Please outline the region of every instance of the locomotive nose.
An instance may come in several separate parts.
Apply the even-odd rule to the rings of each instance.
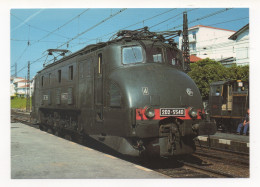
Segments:
[[[115,74],[110,77],[119,84],[124,92],[127,98],[127,102],[130,108],[150,106],[169,107],[189,107],[202,108],[202,103],[200,93],[192,79],[187,75],[183,72],[174,68],[169,68],[169,66],[158,64],[142,64],[120,70]]]

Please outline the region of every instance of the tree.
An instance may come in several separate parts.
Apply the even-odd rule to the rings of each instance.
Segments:
[[[231,66],[229,69],[228,67],[229,74],[229,78],[232,80],[236,80],[249,81],[249,68],[248,64],[247,66],[238,66],[235,65]]]
[[[230,67],[225,67],[219,62],[217,62],[208,58],[199,61],[190,65],[191,69],[191,70],[188,74],[194,81],[197,85],[201,93],[203,100],[208,100],[209,91],[210,85],[210,83],[223,80],[239,80],[248,81],[249,79],[249,66],[238,66],[234,65]]]

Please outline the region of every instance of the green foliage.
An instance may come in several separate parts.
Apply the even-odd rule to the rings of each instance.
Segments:
[[[227,80],[238,80],[249,81],[249,66],[238,66],[234,65],[230,67],[225,67],[219,62],[217,62],[208,58],[197,62],[190,65],[191,69],[191,70],[188,74],[194,81],[197,85],[201,93],[203,99],[206,100],[208,99],[210,82],[211,83],[216,81]]]
[[[232,80],[236,80],[249,81],[249,68],[248,64],[247,66],[239,66],[233,65],[232,67],[228,68],[230,78],[228,79]]]
[[[13,97],[15,98],[11,99],[11,108],[24,109],[26,109],[26,98],[22,97]]]

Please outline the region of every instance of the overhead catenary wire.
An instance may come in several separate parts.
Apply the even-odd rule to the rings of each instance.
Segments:
[[[56,33],[53,33],[59,30],[65,26],[70,23],[74,20],[79,17],[83,14],[89,10],[90,9],[87,9],[85,10],[79,14],[68,21],[66,22],[62,25],[52,31],[48,31],[44,29],[39,28],[35,26],[30,25],[26,23],[25,24],[29,26],[29,34],[30,36],[30,27],[32,27],[42,31],[48,32],[48,34],[43,37],[42,38],[38,40],[33,40],[36,42],[32,44],[34,44],[41,41],[43,39],[51,35],[51,34],[55,34],[63,37],[67,39],[68,39],[70,38]],[[11,13],[12,17],[13,16],[17,19],[23,22],[23,20]],[[61,43],[63,42],[58,42]],[[29,38],[29,36],[27,37]],[[29,41],[29,39],[27,40]]]
[[[211,48],[215,47],[234,46],[232,45],[237,44],[248,43],[249,39],[244,39],[242,40],[241,40],[238,42],[237,43],[229,41],[231,42],[228,41],[222,42],[220,42],[215,44],[211,44],[203,46],[202,45],[202,49],[204,47],[210,47]]]
[[[143,23],[147,21],[155,18],[165,14],[172,11],[176,10],[176,8],[172,9],[171,9],[155,15],[146,19],[145,19],[141,21],[139,21],[135,23],[122,28],[118,29],[117,30],[106,34],[100,37],[88,40],[87,42],[89,42],[97,40],[106,36],[110,36],[118,32],[118,30],[124,30],[128,28],[132,27],[141,23]],[[80,38],[83,39],[85,38]]]
[[[204,26],[212,26],[221,24],[226,23],[238,21],[245,19],[248,19],[250,17],[242,17],[244,18],[240,18],[226,21],[222,22],[213,23],[208,25],[208,24]],[[166,27],[165,26],[165,25],[161,27],[162,28]],[[167,25],[168,25],[168,24],[167,23]],[[167,28],[167,30],[168,30],[168,29]]]
[[[50,33],[52,31],[48,31],[48,30],[37,27],[31,24],[30,25],[27,23],[23,23],[27,25],[27,26],[31,26],[29,27],[42,31]],[[70,38],[66,36],[60,34],[54,33],[55,35],[68,39]],[[10,12],[11,15],[22,22],[23,22],[25,21],[21,19],[15,15],[11,13]]]
[[[212,26],[224,23],[227,23],[241,20],[249,18],[250,17],[245,17],[241,18],[230,20],[223,22],[214,23],[209,25],[204,25],[207,26]],[[46,43],[63,43],[66,41],[50,41],[52,40],[48,41],[47,40],[45,41],[41,41],[39,42]],[[217,39],[224,38],[229,36],[231,35],[227,35],[225,36],[212,38],[208,40],[205,40],[199,42],[209,41]],[[26,39],[21,39],[11,38],[11,41],[15,41],[20,42],[29,41]],[[85,42],[80,43],[70,43],[73,44],[78,44],[82,45],[87,43],[86,42],[88,42],[93,41],[99,39],[97,38],[93,38],[95,39],[91,39]],[[38,40],[31,40],[30,41],[34,42],[36,41],[40,41]],[[150,26],[149,28],[151,28],[156,25],[152,25],[154,26]],[[80,40],[83,40],[83,38],[80,38]],[[172,17],[168,19],[174,18]],[[100,38],[104,37],[102,36],[103,37],[98,37]]]
[[[242,44],[246,44],[248,43],[249,45],[249,39],[244,39],[242,40],[238,41],[240,42],[220,42],[215,44],[211,44],[197,47],[196,45],[196,49],[205,49],[203,50],[215,49],[227,47],[234,46],[232,47],[238,46]]]
[[[223,9],[207,15],[196,19],[188,23],[191,23],[207,18],[218,14],[229,10],[232,8],[228,9]],[[170,11],[167,11],[162,13],[149,18],[138,22],[130,25],[126,27],[120,29],[118,30],[123,30],[136,25],[142,23],[144,21],[148,21],[146,20],[152,19],[156,17],[166,13]],[[112,34],[114,34],[118,31],[114,31],[100,37],[86,41],[86,43],[89,42],[99,39]],[[174,16],[163,21],[157,24],[153,25],[148,28],[150,28],[154,27],[171,19],[172,18],[176,17],[177,15],[175,16]],[[199,9],[197,8],[193,8],[195,9],[188,10],[188,12]],[[179,25],[173,28],[177,28],[183,26],[181,25],[183,24]],[[172,28],[168,30],[173,30]],[[178,14],[179,15],[183,13],[184,11],[182,13]],[[175,10],[174,8],[173,10]],[[82,44],[83,46],[83,43]]]
[[[202,20],[216,15],[227,11],[233,9],[231,8],[224,8],[226,9],[222,9],[220,10],[207,15],[197,18],[187,23],[189,24]],[[174,30],[178,28],[183,26],[183,24],[179,24],[181,25],[178,25],[169,29],[170,30]]]
[[[157,26],[170,20],[179,16],[183,14],[183,12],[184,12],[186,11],[182,11],[182,12],[174,16],[167,19],[156,24],[149,27],[150,29]],[[199,8],[194,8],[192,9],[191,9],[185,12],[190,12],[195,10]]]
[[[250,17],[242,17],[244,18],[233,19],[235,20],[230,20],[223,22],[216,23],[208,25],[208,26],[212,26],[221,24],[226,23],[237,21],[249,18]]]
[[[223,54],[232,52],[235,53],[235,51],[242,50],[246,50],[248,53],[249,48],[250,47],[243,44],[249,44],[249,39],[244,39],[244,40],[236,44],[239,44],[235,46],[234,43],[228,44],[225,43],[216,47],[212,46],[214,45],[208,45],[211,47],[205,49],[201,47],[200,48],[192,49],[191,50],[191,54],[197,53],[195,54],[199,55],[203,55],[203,53],[206,53],[208,55],[221,54],[219,53]]]
[[[132,26],[134,26],[138,24],[143,23],[146,21],[148,21],[148,20],[153,18],[154,17],[158,16],[160,15],[156,15],[154,16],[150,17],[152,18],[145,19],[145,21],[143,20],[134,24],[132,24],[128,26],[123,28],[124,29],[128,28]],[[58,44],[61,44],[59,43],[63,44],[63,46],[67,44],[68,43],[73,44],[75,44],[70,41],[59,42],[57,41]],[[81,33],[80,34],[79,31],[77,36],[76,34],[76,38],[75,37],[73,38],[66,38],[69,39],[75,39],[81,36],[79,36]],[[74,43],[77,44],[81,45],[86,45],[86,43],[82,43],[78,42],[80,43]],[[43,39],[41,38],[39,42],[51,42],[49,41],[42,41]],[[169,10],[168,9],[165,13],[175,10],[173,9]],[[169,17],[168,19],[163,21],[163,23],[166,23],[167,20],[171,20]],[[160,22],[161,23],[156,23],[159,25],[163,24]],[[52,32],[54,32],[52,31],[50,32],[48,32],[50,33],[46,35],[48,35]],[[91,39],[93,40],[97,40],[97,38],[95,39]],[[76,15],[75,19],[78,18]],[[154,27],[158,25],[153,25]],[[106,35],[106,36],[110,34],[110,33]],[[112,16],[112,11],[111,14]],[[103,35],[102,37],[104,37]],[[100,36],[99,38],[101,38]],[[16,41],[18,41],[17,39]],[[27,41],[26,39],[25,41]],[[31,41],[33,41],[32,39]],[[53,42],[55,42],[54,40]],[[71,45],[70,47],[72,47]]]
[[[47,34],[47,35],[44,36],[40,39],[36,41],[38,42],[44,39],[45,38],[46,38],[55,32],[59,30],[65,26],[70,23],[74,20],[76,19],[89,10],[90,9],[87,9],[85,10],[79,14],[63,24],[63,25],[60,26],[55,29]]]
[[[20,56],[15,60],[14,64],[16,64],[23,56],[27,50],[29,46],[27,45],[23,51],[22,52]]]
[[[203,52],[207,52],[212,51],[210,52],[215,51],[213,52],[219,51],[217,52],[221,51],[225,52],[230,51],[234,51],[236,48],[236,50],[239,49],[243,49],[250,48],[245,46],[243,47],[235,47],[234,49],[230,47],[232,46],[220,46],[222,47],[214,48],[209,48],[205,49],[201,48],[201,49],[196,48],[196,50],[192,50],[190,51]],[[245,43],[241,43],[241,44],[245,44],[249,42],[243,42]],[[229,47],[231,48],[228,48]]]
[[[68,41],[57,47],[57,49],[65,45],[66,44],[67,44],[74,40],[80,36],[93,29],[103,23],[117,15],[126,10],[126,8],[125,8],[123,9],[122,9],[117,12],[113,14],[110,14],[110,16],[104,19],[98,23],[86,30],[80,33]],[[49,61],[45,64],[47,64],[51,61]],[[60,56],[59,54],[58,56]]]
[[[57,35],[62,36],[62,35],[54,33],[55,32],[71,22],[75,19],[83,14],[90,9],[87,9],[85,10],[75,17],[71,19],[67,22],[62,25],[56,29],[52,31],[51,32],[44,29],[43,29],[33,26],[30,24],[24,23],[29,26],[28,44],[28,45],[24,51],[23,51],[21,56],[15,61],[15,63],[20,59],[28,48],[29,45],[33,45],[29,42],[30,40],[30,28],[33,27],[31,28],[36,28],[36,29],[44,31],[49,32],[49,33],[40,39],[35,42],[38,42],[52,34],[56,34]],[[13,16],[17,19],[23,22],[23,20],[11,13],[12,17]],[[17,73],[20,72],[26,68],[28,66],[24,66],[24,67],[20,69]],[[30,63],[32,64],[36,62],[37,62],[37,60]],[[68,37],[66,37],[64,38],[68,39]],[[35,44],[34,42],[33,44]]]
[[[227,9],[223,9],[207,15],[196,19],[188,23],[191,23],[207,18],[218,14],[229,10],[232,8],[225,8]],[[167,12],[164,12],[160,14],[156,15],[152,17],[138,22],[130,25],[121,29],[118,30],[123,30],[130,27],[134,26],[138,24],[143,23],[143,21],[146,21],[155,17],[159,16],[168,12],[170,11],[165,11]],[[165,22],[182,14],[184,14],[182,13],[186,11],[183,11],[183,12],[165,20],[154,25],[149,27],[150,28],[152,28],[156,26],[160,25],[160,24]],[[97,40],[98,38],[102,38],[109,35],[117,33],[115,32],[117,31],[113,32],[112,32],[97,38],[86,41],[86,42],[90,42],[94,40]],[[190,12],[199,8],[196,8],[192,9],[185,12]],[[182,24],[176,27],[177,28],[182,26],[182,25]],[[85,43],[80,44],[80,43],[77,45],[82,45]],[[174,29],[170,29],[168,30],[172,30]],[[75,46],[77,46],[76,44]]]
[[[61,44],[67,41],[59,41],[49,40],[45,40],[43,41],[38,42],[41,43],[61,43]],[[16,42],[26,42],[29,40],[26,39],[11,38],[10,40]],[[37,40],[30,40],[32,42],[39,41]],[[75,43],[77,42],[73,43],[73,44],[77,44]]]
[[[130,25],[125,27],[121,29],[118,30],[123,30],[136,25],[142,23],[146,22],[147,21],[155,18],[164,14],[168,13],[168,12],[176,10],[176,8],[172,9],[171,9],[161,13],[148,18],[143,20]],[[112,33],[114,33],[118,32],[116,31],[114,32]],[[111,34],[110,32],[109,34]]]
[[[68,41],[57,47],[58,48],[59,48],[70,42],[74,40],[80,36],[93,29],[103,23],[117,15],[126,10],[126,8],[124,8],[117,12],[104,19],[90,28],[80,33]],[[44,57],[45,57],[45,55],[43,56],[38,59],[31,62],[30,65],[31,65],[36,62],[40,59]],[[28,66],[24,66],[24,67],[20,69],[17,73],[18,73],[25,69]]]
[[[31,62],[30,61],[30,65],[31,65],[37,62],[41,59],[47,56],[47,54],[45,54],[45,55]],[[26,66],[25,66],[18,71],[17,70],[17,74],[26,68],[28,67]]]
[[[123,8],[125,9],[122,9],[106,18],[101,21],[88,29],[80,33],[63,44],[57,47],[58,48],[59,48],[74,40],[80,36],[88,32],[96,27],[110,19],[126,10],[128,8]]]

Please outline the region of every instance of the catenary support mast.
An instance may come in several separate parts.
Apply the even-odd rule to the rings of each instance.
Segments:
[[[28,61],[28,67],[27,82],[27,87],[26,85],[27,93],[27,97],[26,108],[26,112],[30,112],[30,61]]]
[[[182,47],[183,55],[184,59],[184,63],[183,67],[184,71],[188,72],[189,70],[190,72],[190,53],[189,46],[188,29],[188,25],[187,12],[184,12],[183,15],[183,30]]]

